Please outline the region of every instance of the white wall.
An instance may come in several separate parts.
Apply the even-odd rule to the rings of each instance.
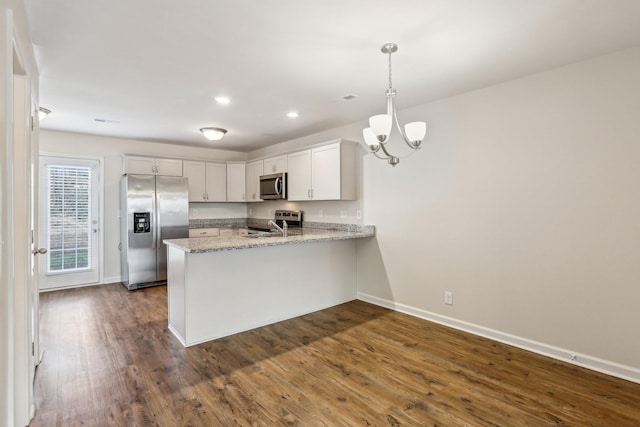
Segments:
[[[640,149],[640,47],[398,112],[401,121],[427,120],[429,128],[422,150],[393,168],[369,155],[364,158],[361,202],[337,202],[328,209],[362,209],[363,223],[377,225],[377,238],[358,242],[358,284],[360,295],[415,313],[469,325],[524,343],[540,344],[537,349],[565,349],[580,356],[577,361],[594,367],[599,361],[608,367],[622,366],[621,370],[640,380],[640,342],[636,328],[640,321],[640,198],[638,193]],[[338,138],[360,140],[364,121],[248,153],[248,159],[270,156]],[[443,305],[444,290],[454,291],[454,306]],[[259,204],[253,216],[262,217],[262,210],[281,202]],[[48,140],[61,138],[43,135],[42,150],[51,150]],[[314,204],[304,208],[313,212],[320,206]]]
[[[445,316],[503,333],[572,351],[587,364],[597,365],[599,359],[627,366],[622,370],[640,379],[640,136],[640,47],[428,104],[403,112],[403,117],[426,119],[430,126],[423,150],[394,168],[369,156],[364,163],[364,222],[377,226],[377,238],[359,246],[359,292],[428,316]],[[444,305],[444,290],[454,291],[454,306]]]
[[[640,241],[640,78],[640,47],[423,105],[399,112],[400,121],[427,120],[429,129],[421,150],[394,168],[368,154],[363,161],[362,203],[363,223],[376,226],[377,238],[359,241],[358,285],[361,298],[567,360],[576,354],[573,362],[640,382]],[[360,141],[366,120],[249,153],[251,159],[338,138]],[[454,292],[454,306],[444,305],[444,290]],[[398,152],[407,154],[400,141]]]
[[[244,160],[246,156],[244,153],[211,149],[141,141],[53,131],[40,131],[40,146],[41,154],[51,154],[73,156],[90,156],[103,158],[104,166],[104,217],[103,221],[104,261],[102,279],[105,284],[120,281],[120,254],[118,247],[120,241],[118,212],[119,208],[119,184],[122,174],[122,153],[216,161]],[[246,218],[246,204],[197,203],[190,206],[198,209],[198,214],[193,218]]]

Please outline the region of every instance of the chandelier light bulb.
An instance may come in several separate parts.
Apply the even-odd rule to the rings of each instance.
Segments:
[[[426,122],[412,122],[405,125],[405,134],[408,140],[415,146],[419,146],[422,140],[426,134]]]
[[[387,114],[383,114],[379,115],[373,116],[369,119],[370,128],[377,139],[379,143],[385,143],[390,133],[392,126],[392,119],[391,115]]]
[[[363,137],[367,145],[373,150],[377,150],[379,147],[379,142],[377,138],[371,128],[364,128],[363,131]]]

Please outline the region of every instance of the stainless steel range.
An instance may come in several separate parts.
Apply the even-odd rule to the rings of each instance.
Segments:
[[[256,237],[268,235],[281,235],[286,238],[289,235],[297,235],[302,234],[303,216],[303,211],[281,210],[276,210],[275,215],[273,220],[269,220],[267,227],[261,227],[249,226],[249,235],[246,237]]]

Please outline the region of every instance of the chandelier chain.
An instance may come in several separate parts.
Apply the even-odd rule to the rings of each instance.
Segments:
[[[392,52],[390,51],[388,52],[389,72],[389,89],[392,90],[392,62],[391,58]]]

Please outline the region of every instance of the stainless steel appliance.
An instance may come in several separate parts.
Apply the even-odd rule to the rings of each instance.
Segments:
[[[303,224],[303,211],[297,210],[296,211],[290,210],[276,210],[274,218],[275,222],[278,226],[282,227],[285,220],[289,228],[301,228]]]
[[[285,199],[287,198],[287,173],[275,173],[277,174],[264,175],[260,177],[260,198],[264,200]]]
[[[188,178],[146,175],[125,175],[121,181],[121,265],[122,283],[130,290],[166,283],[167,253],[166,245],[162,243],[164,239],[185,238],[189,236],[188,202]]]
[[[276,235],[281,235],[284,237],[302,234],[303,220],[303,211],[280,210],[276,210],[274,220],[269,220],[266,227],[251,225],[248,226],[248,233],[245,237],[253,238]]]

